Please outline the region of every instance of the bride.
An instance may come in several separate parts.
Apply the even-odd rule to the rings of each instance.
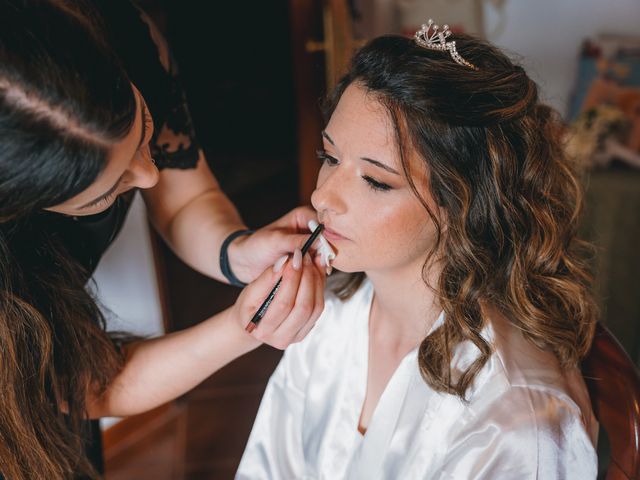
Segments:
[[[328,123],[323,133],[322,166],[312,200],[327,239],[338,253],[333,266],[343,272],[361,272],[337,279],[315,328],[301,343],[290,346],[270,380],[236,477],[240,479],[571,479],[596,478],[595,440],[598,429],[577,363],[590,346],[595,320],[587,273],[578,253],[581,243],[574,237],[581,196],[572,168],[560,148],[559,125],[554,112],[539,103],[537,88],[525,73],[496,48],[469,36],[457,35],[452,48],[446,34],[439,39],[430,23],[413,39],[391,36],[375,39],[356,54],[351,68],[327,102]]]

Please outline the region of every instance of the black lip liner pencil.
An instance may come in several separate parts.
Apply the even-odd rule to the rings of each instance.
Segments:
[[[264,316],[275,295],[279,289],[283,277],[281,276],[273,288],[268,296],[264,301],[245,328],[246,331],[250,333],[255,329],[260,321]],[[324,227],[324,224],[319,224],[306,241],[301,250],[302,256],[305,255]]]

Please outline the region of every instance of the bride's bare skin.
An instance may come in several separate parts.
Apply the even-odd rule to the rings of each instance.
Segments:
[[[434,300],[434,295],[421,278],[427,253],[435,242],[435,230],[426,210],[412,191],[403,173],[391,120],[383,106],[356,83],[345,90],[323,134],[325,157],[312,202],[326,228],[325,235],[339,253],[333,264],[337,269],[347,272],[365,271],[375,290],[369,321],[369,355],[367,389],[358,429],[364,433],[383,391],[400,362],[425,337],[441,310]],[[416,159],[413,174],[416,185],[426,185],[424,162]],[[430,283],[435,286],[438,269],[434,265],[429,270]],[[434,204],[426,190],[420,193],[435,212]]]

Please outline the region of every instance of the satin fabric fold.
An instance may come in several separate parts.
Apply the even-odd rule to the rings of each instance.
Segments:
[[[491,322],[482,332],[485,338],[495,344],[495,350],[469,389],[466,403],[454,396],[434,391],[425,383],[419,372],[416,348],[403,359],[387,385],[374,412],[365,435],[361,435],[357,428],[366,390],[368,359],[368,322],[373,290],[369,281],[365,283],[352,298],[343,302],[334,297],[327,298],[325,311],[305,340],[288,348],[269,382],[237,473],[236,479],[348,479],[352,480],[403,479],[565,479],[587,480],[596,478],[597,462],[594,446],[598,432],[582,377],[576,369],[561,370],[552,354],[538,349],[525,340],[515,328],[500,322]],[[471,343],[462,343],[455,351],[452,367],[461,369],[475,358],[477,350]],[[442,314],[432,329],[444,322]]]

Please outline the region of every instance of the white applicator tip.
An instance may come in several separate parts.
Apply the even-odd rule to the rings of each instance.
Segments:
[[[331,262],[336,258],[336,254],[326,239],[325,239],[321,233],[318,238],[319,246],[318,251],[321,256],[321,263],[326,266],[326,274],[329,275],[331,274],[332,270]],[[310,220],[308,223],[309,230],[313,231],[317,228],[319,224],[314,220]]]

